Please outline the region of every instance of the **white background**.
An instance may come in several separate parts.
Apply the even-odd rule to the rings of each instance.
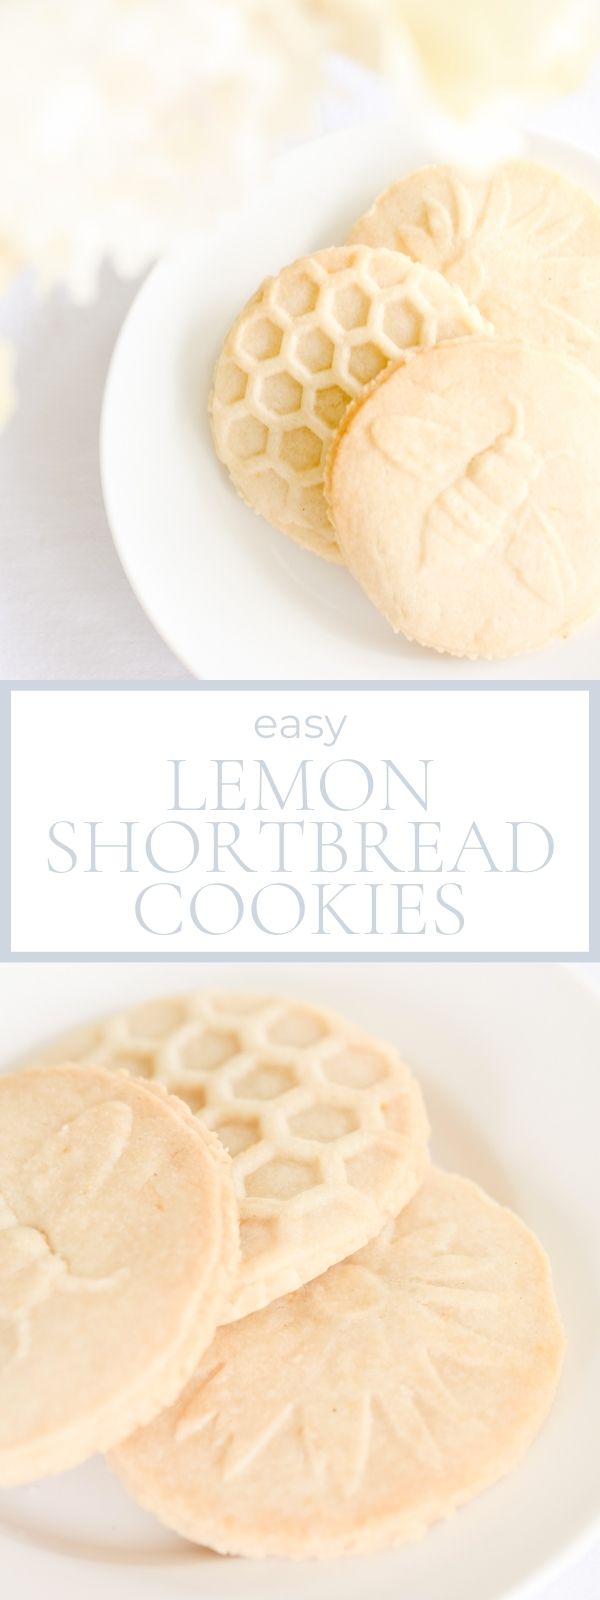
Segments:
[[[586,951],[588,880],[588,694],[578,690],[418,691],[328,690],[311,687],[300,690],[16,691],[12,697],[12,942],[14,951],[210,952],[383,954],[390,951]],[[409,882],[422,882],[432,911],[428,931],[419,935],[420,919],[409,919],[403,938],[357,935],[371,921],[365,881],[352,861],[336,874],[337,854],[320,874],[302,843],[291,846],[292,879],[310,906],[316,897],[311,877],[358,885],[336,907],[358,931],[351,937],[329,918],[327,936],[314,936],[308,916],[291,936],[290,895],[270,890],[260,916],[279,937],[260,931],[247,916],[230,936],[232,896],[215,887],[202,896],[203,922],[221,938],[202,937],[186,914],[186,905],[210,873],[211,845],[187,871],[171,871],[191,861],[189,834],[173,824],[172,761],[186,761],[179,802],[192,807],[176,819],[203,832],[217,814],[238,824],[240,858],[259,869],[251,876],[226,855],[221,880],[236,887],[247,905],[262,885],[278,881],[270,828],[259,843],[257,821],[305,818],[305,837],[310,847],[315,818],[343,823],[345,843],[355,839],[354,815],[396,825],[377,777],[387,758],[419,789],[423,758],[431,761],[428,813],[399,784],[399,821],[440,820],[446,865],[440,874],[411,870],[413,829],[403,828]],[[322,750],[318,739],[259,738],[254,731],[256,718],[328,715],[336,728],[348,716],[335,746]],[[556,841],[553,858],[543,870],[512,874],[512,838],[506,822],[540,822]],[[302,760],[310,762],[309,814],[298,812],[296,793],[282,812],[266,792],[259,815],[255,785],[258,761],[266,761],[282,795],[286,794]],[[125,840],[124,820],[136,821],[135,874],[125,872],[126,850],[99,852],[100,872],[89,872],[89,820],[99,821],[98,841]],[[57,870],[48,872],[49,827],[58,820],[75,822],[78,834],[61,829],[61,837],[84,848],[84,870],[64,871],[70,860],[64,852],[50,851]],[[456,921],[435,909],[435,890],[447,881],[462,883],[463,931],[436,933],[436,921],[455,929]],[[143,887],[159,882],[151,902],[161,913],[145,920],[167,937],[144,932],[134,917],[135,901]],[[479,849],[462,855],[463,873],[452,870],[475,820],[500,871],[493,873]],[[215,760],[233,762],[226,773],[242,782],[242,792],[228,788],[226,813],[217,812]],[[325,767],[331,796],[362,805],[357,813],[327,809],[316,786]],[[527,849],[520,864],[535,867],[545,858],[545,839],[526,829]],[[144,855],[144,840],[159,823],[154,855],[169,871],[159,872]],[[372,803],[363,807],[364,778],[357,763],[364,763],[377,779]],[[383,861],[373,858],[373,882],[391,877]],[[386,843],[388,854],[397,861],[397,846]],[[225,916],[215,919],[225,899]]]

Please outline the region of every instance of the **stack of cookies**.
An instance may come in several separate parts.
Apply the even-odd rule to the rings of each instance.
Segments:
[[[73,1466],[102,1449],[137,1500],[184,1537],[223,1553],[320,1558],[410,1541],[517,1465],[551,1408],[565,1345],[546,1256],[528,1228],[469,1181],[433,1167],[428,1152],[428,1123],[419,1087],[396,1051],[325,1009],[272,997],[201,992],[138,1006],[59,1041],[32,1067],[0,1079],[0,1484],[20,1484]]]
[[[216,367],[210,410],[216,451],[246,503],[298,543],[333,561],[344,562],[395,631],[429,648],[464,657],[506,657],[533,650],[571,633],[600,607],[600,207],[590,195],[556,172],[526,161],[511,161],[484,177],[441,166],[423,169],[394,183],[353,227],[348,244],[308,255],[264,282],[233,324]]]

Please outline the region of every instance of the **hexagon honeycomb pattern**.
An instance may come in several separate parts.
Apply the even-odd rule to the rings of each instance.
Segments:
[[[215,447],[243,498],[277,527],[305,545],[334,560],[340,557],[325,497],[325,466],[330,445],[351,403],[359,399],[386,368],[408,352],[460,334],[482,332],[486,326],[479,312],[469,305],[464,295],[441,276],[396,251],[355,245],[324,250],[287,267],[263,284],[231,329],[215,371],[211,410]]]
[[[200,991],[170,999],[147,1002],[56,1041],[36,1059],[97,1062],[157,1081],[186,1102],[207,1127],[215,1131],[230,1152],[240,1217],[241,1261],[239,1280],[226,1320],[233,1320],[300,1286],[362,1246],[402,1209],[421,1183],[428,1160],[428,1127],[419,1087],[393,1048],[374,1040],[329,1011],[289,999]]]

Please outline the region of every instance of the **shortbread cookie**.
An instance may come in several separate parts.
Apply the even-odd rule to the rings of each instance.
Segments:
[[[394,629],[419,643],[460,657],[506,657],[536,649],[569,634],[600,606],[600,383],[562,352],[483,337],[462,340],[416,355],[409,363],[385,376],[348,418],[330,454],[328,494],[338,538],[350,570]]]
[[[397,249],[429,267],[443,272],[450,282],[459,285],[499,333],[541,343],[560,345],[600,375],[600,207],[587,191],[555,171],[525,160],[512,160],[488,174],[471,173],[448,166],[427,167],[402,178],[380,196],[352,230],[351,241]]]
[[[486,328],[481,317],[447,281],[392,251],[353,247],[332,248],[304,258],[266,281],[243,311],[229,333],[216,368],[211,403],[212,425],[216,449],[243,500],[299,543],[331,559],[340,559],[323,494],[324,466],[329,446],[351,400],[359,397],[388,364],[414,348]]]
[[[197,1124],[183,1104],[160,1090],[99,1066],[57,1065],[0,1077],[0,1484],[19,1484],[72,1467],[97,1450],[106,1450],[174,1399],[214,1334],[238,1261],[237,1221],[229,1161],[220,1143]]]
[[[222,1552],[255,1556],[321,1557],[374,1549],[412,1540],[512,1469],[530,1446],[553,1401],[561,1366],[564,1342],[546,1255],[528,1228],[469,1181],[433,1170],[415,1199],[370,1245],[302,1290],[231,1327],[220,1329],[189,1385],[171,1409],[119,1447],[111,1461],[136,1499],[181,1535]]]
[[[126,1069],[157,1081],[186,1101],[207,1127],[217,1133],[232,1155],[234,1184],[239,1208],[242,1259],[239,1277],[221,1321],[236,1319],[306,1282],[365,1243],[412,1197],[428,1166],[428,1127],[420,1090],[394,1048],[374,1040],[331,1012],[292,999],[200,991],[170,999],[145,1003],[62,1039],[49,1053]]]

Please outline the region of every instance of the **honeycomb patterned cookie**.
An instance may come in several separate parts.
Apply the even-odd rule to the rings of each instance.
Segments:
[[[353,245],[325,250],[300,260],[267,279],[242,312],[229,333],[215,371],[210,407],[215,448],[240,494],[249,506],[300,544],[334,561],[341,558],[324,495],[324,473],[328,450],[348,408],[389,365],[411,350],[486,329],[481,314],[442,276],[392,250]]]
[[[428,1126],[420,1090],[396,1052],[327,1010],[284,998],[202,991],[145,1003],[64,1037],[41,1054],[44,1061],[70,1058],[125,1070],[158,1082],[185,1101],[208,1128],[215,1131],[231,1155],[240,1222],[241,1269],[224,1321],[234,1320],[299,1287],[367,1242],[412,1198],[428,1166]]]

